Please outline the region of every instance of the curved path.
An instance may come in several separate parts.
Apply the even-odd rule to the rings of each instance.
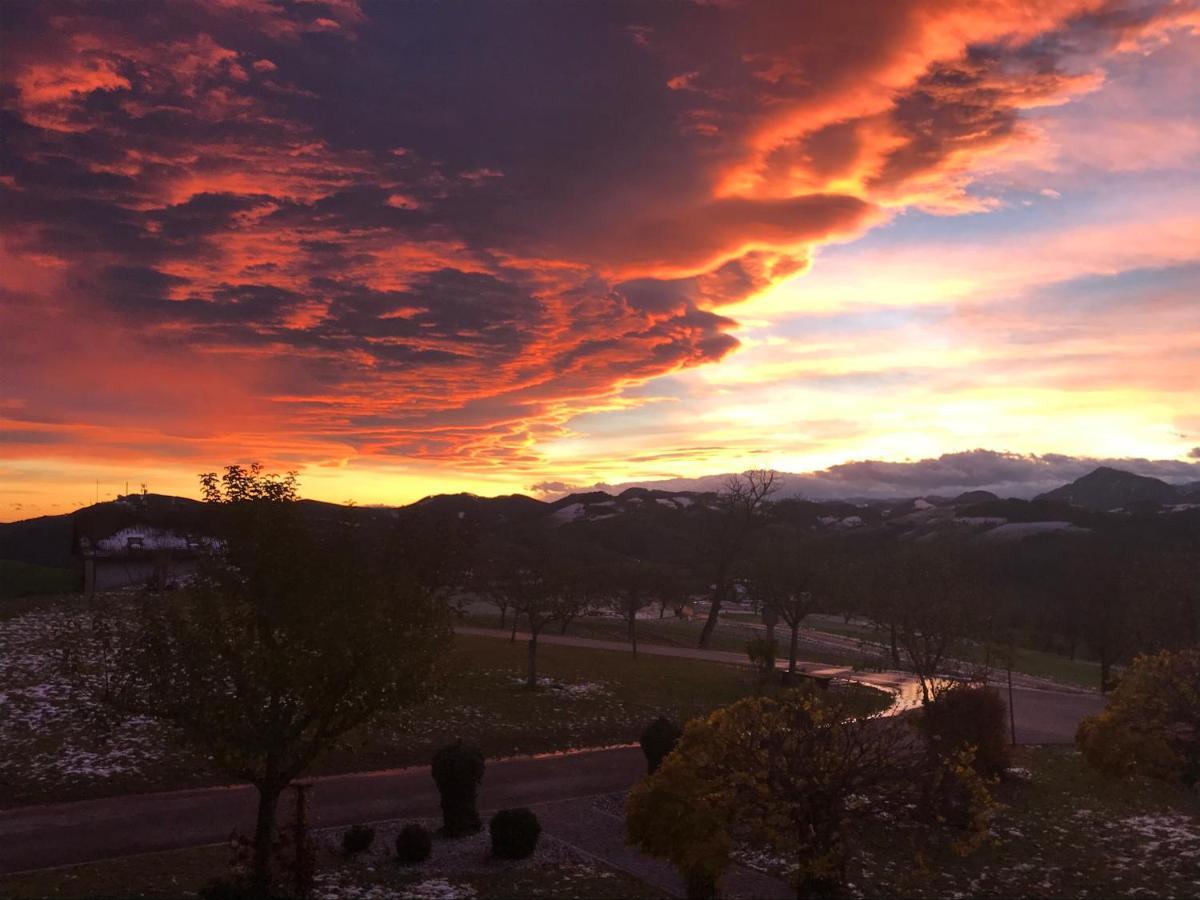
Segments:
[[[1073,743],[1076,726],[1081,719],[1102,710],[1103,698],[1097,693],[1029,676],[1014,675],[1013,703],[1017,742],[1024,744],[1055,743]],[[891,715],[920,705],[920,685],[914,674],[893,670],[872,671],[798,660],[797,670],[809,677],[842,680],[861,684],[891,693],[894,698]],[[750,665],[745,653],[669,645],[639,644],[639,654],[696,659],[742,666]],[[538,643],[607,650],[631,652],[627,642],[542,634]],[[511,631],[461,626],[455,632],[469,635],[510,639]],[[1002,694],[1007,699],[1007,685],[997,684]],[[528,639],[528,634],[517,631],[517,639]],[[781,670],[787,667],[786,659],[776,663]]]
[[[217,843],[227,839],[233,826],[246,832],[252,824],[256,798],[253,788],[243,785],[123,796],[0,811],[0,874],[70,864],[117,856]],[[626,790],[645,772],[644,760],[638,747],[623,747],[489,761],[480,801],[485,809],[535,805]],[[439,800],[427,766],[315,778],[309,818],[315,828],[391,819],[436,817]],[[1026,743],[1070,742],[1079,719],[1098,710],[1103,702],[1097,695],[1059,690],[1022,687],[1013,691],[1018,741]],[[898,672],[856,672],[847,668],[805,663],[804,673],[816,677],[843,678],[897,693],[894,709],[906,708],[915,697],[913,676]],[[638,652],[748,666],[745,655],[724,651],[644,644]],[[628,644],[546,634],[540,642],[628,652]],[[509,639],[507,631],[461,627],[461,633]]]

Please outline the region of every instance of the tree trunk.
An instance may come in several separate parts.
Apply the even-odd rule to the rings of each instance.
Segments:
[[[1111,661],[1107,653],[1100,653],[1100,687],[1102,694],[1108,692],[1110,683]]]
[[[636,610],[629,616],[628,623],[628,634],[632,649],[633,657],[637,656],[636,618]]]
[[[683,873],[685,884],[685,897],[689,900],[713,900],[718,896],[716,883],[708,875],[692,873]]]
[[[259,801],[256,820],[251,877],[251,886],[255,896],[270,897],[271,885],[271,865],[277,808],[283,787],[273,780],[268,780],[256,786],[259,794]]]
[[[515,642],[515,639],[519,623],[519,618],[516,612],[514,612],[510,637],[510,642]]]
[[[789,655],[788,677],[789,683],[793,683],[795,679],[798,645],[798,640],[800,625],[798,620],[791,628]]]
[[[712,634],[716,627],[725,593],[727,588],[723,578],[716,582],[708,615],[699,639],[699,647],[707,648],[710,642]]]
[[[527,687],[531,690],[535,690],[537,686],[536,653],[537,645],[537,630],[531,628],[531,635],[527,645],[528,668],[527,681]]]
[[[890,652],[893,664],[895,668],[901,668],[901,663],[898,647],[897,634],[897,630],[895,622],[889,624],[890,638]]]
[[[507,626],[507,607],[503,605],[500,609],[500,628],[503,629]]]

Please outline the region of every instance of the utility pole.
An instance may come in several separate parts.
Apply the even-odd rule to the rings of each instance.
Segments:
[[[1010,634],[1009,650],[1007,657],[1008,711],[1009,709],[1011,744],[1016,747],[1015,715],[1013,705],[1013,691],[1012,672],[1013,658],[1015,654],[1015,639]]]

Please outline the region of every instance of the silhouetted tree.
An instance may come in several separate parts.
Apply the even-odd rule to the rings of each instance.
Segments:
[[[883,565],[885,576],[876,587],[886,595],[892,625],[909,667],[920,680],[923,701],[927,703],[936,691],[945,665],[964,638],[969,634],[971,618],[978,608],[982,594],[978,577],[960,554],[945,546],[923,546],[905,548],[893,554]]]
[[[491,556],[488,589],[493,596],[503,595],[514,613],[514,619],[523,618],[529,626],[529,638],[527,644],[527,687],[537,689],[537,640],[550,623],[573,619],[586,609],[593,595],[594,588],[587,573],[568,543],[551,541],[544,535],[526,535],[524,542],[507,544],[505,556]]]
[[[451,636],[445,604],[417,580],[366,553],[351,531],[317,535],[302,518],[294,477],[263,474],[259,467],[229,466],[223,476],[206,475],[201,479],[206,501],[216,504],[223,545],[203,560],[192,583],[181,591],[148,599],[135,609],[119,604],[102,607],[78,634],[67,662],[77,681],[120,710],[167,721],[222,771],[256,786],[259,802],[253,845],[252,890],[263,895],[270,890],[272,849],[278,801],[285,788],[344,738],[381,714],[422,699]]]
[[[637,618],[641,611],[651,606],[663,584],[664,576],[660,568],[637,560],[626,559],[608,563],[599,570],[601,581],[612,608],[626,620],[627,632],[633,655],[637,656]]]
[[[789,682],[795,678],[800,627],[806,616],[817,609],[817,597],[823,592],[828,579],[823,558],[814,542],[804,543],[794,529],[786,526],[776,526],[764,532],[751,553],[746,568],[749,589],[762,608],[765,620],[773,614],[787,626],[790,632],[788,676]]]
[[[763,509],[779,486],[779,474],[770,470],[750,470],[739,475],[731,476],[718,496],[715,510],[701,513],[703,520],[700,567],[711,578],[712,590],[709,612],[699,639],[699,646],[707,647],[718,621],[723,603],[730,593],[734,568],[752,534],[764,522]]]
[[[1142,624],[1135,617],[1144,615],[1145,586],[1129,548],[1103,539],[1089,537],[1078,541],[1069,549],[1061,587],[1066,602],[1076,613],[1081,634],[1100,664],[1100,690],[1105,693],[1115,686],[1113,667],[1127,657],[1138,645],[1138,630]]]

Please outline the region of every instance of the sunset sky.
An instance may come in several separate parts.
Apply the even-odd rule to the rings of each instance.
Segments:
[[[432,492],[561,492],[573,486],[709,474],[760,465],[801,473],[854,460],[907,461],[971,450],[1186,462],[1200,457],[1200,8],[1193,2],[711,2],[375,3],[344,0],[76,3],[0,0],[0,223],[0,521],[67,510],[142,484],[159,493],[198,494],[196,474],[239,460],[299,471],[305,496],[363,503],[405,503]]]

